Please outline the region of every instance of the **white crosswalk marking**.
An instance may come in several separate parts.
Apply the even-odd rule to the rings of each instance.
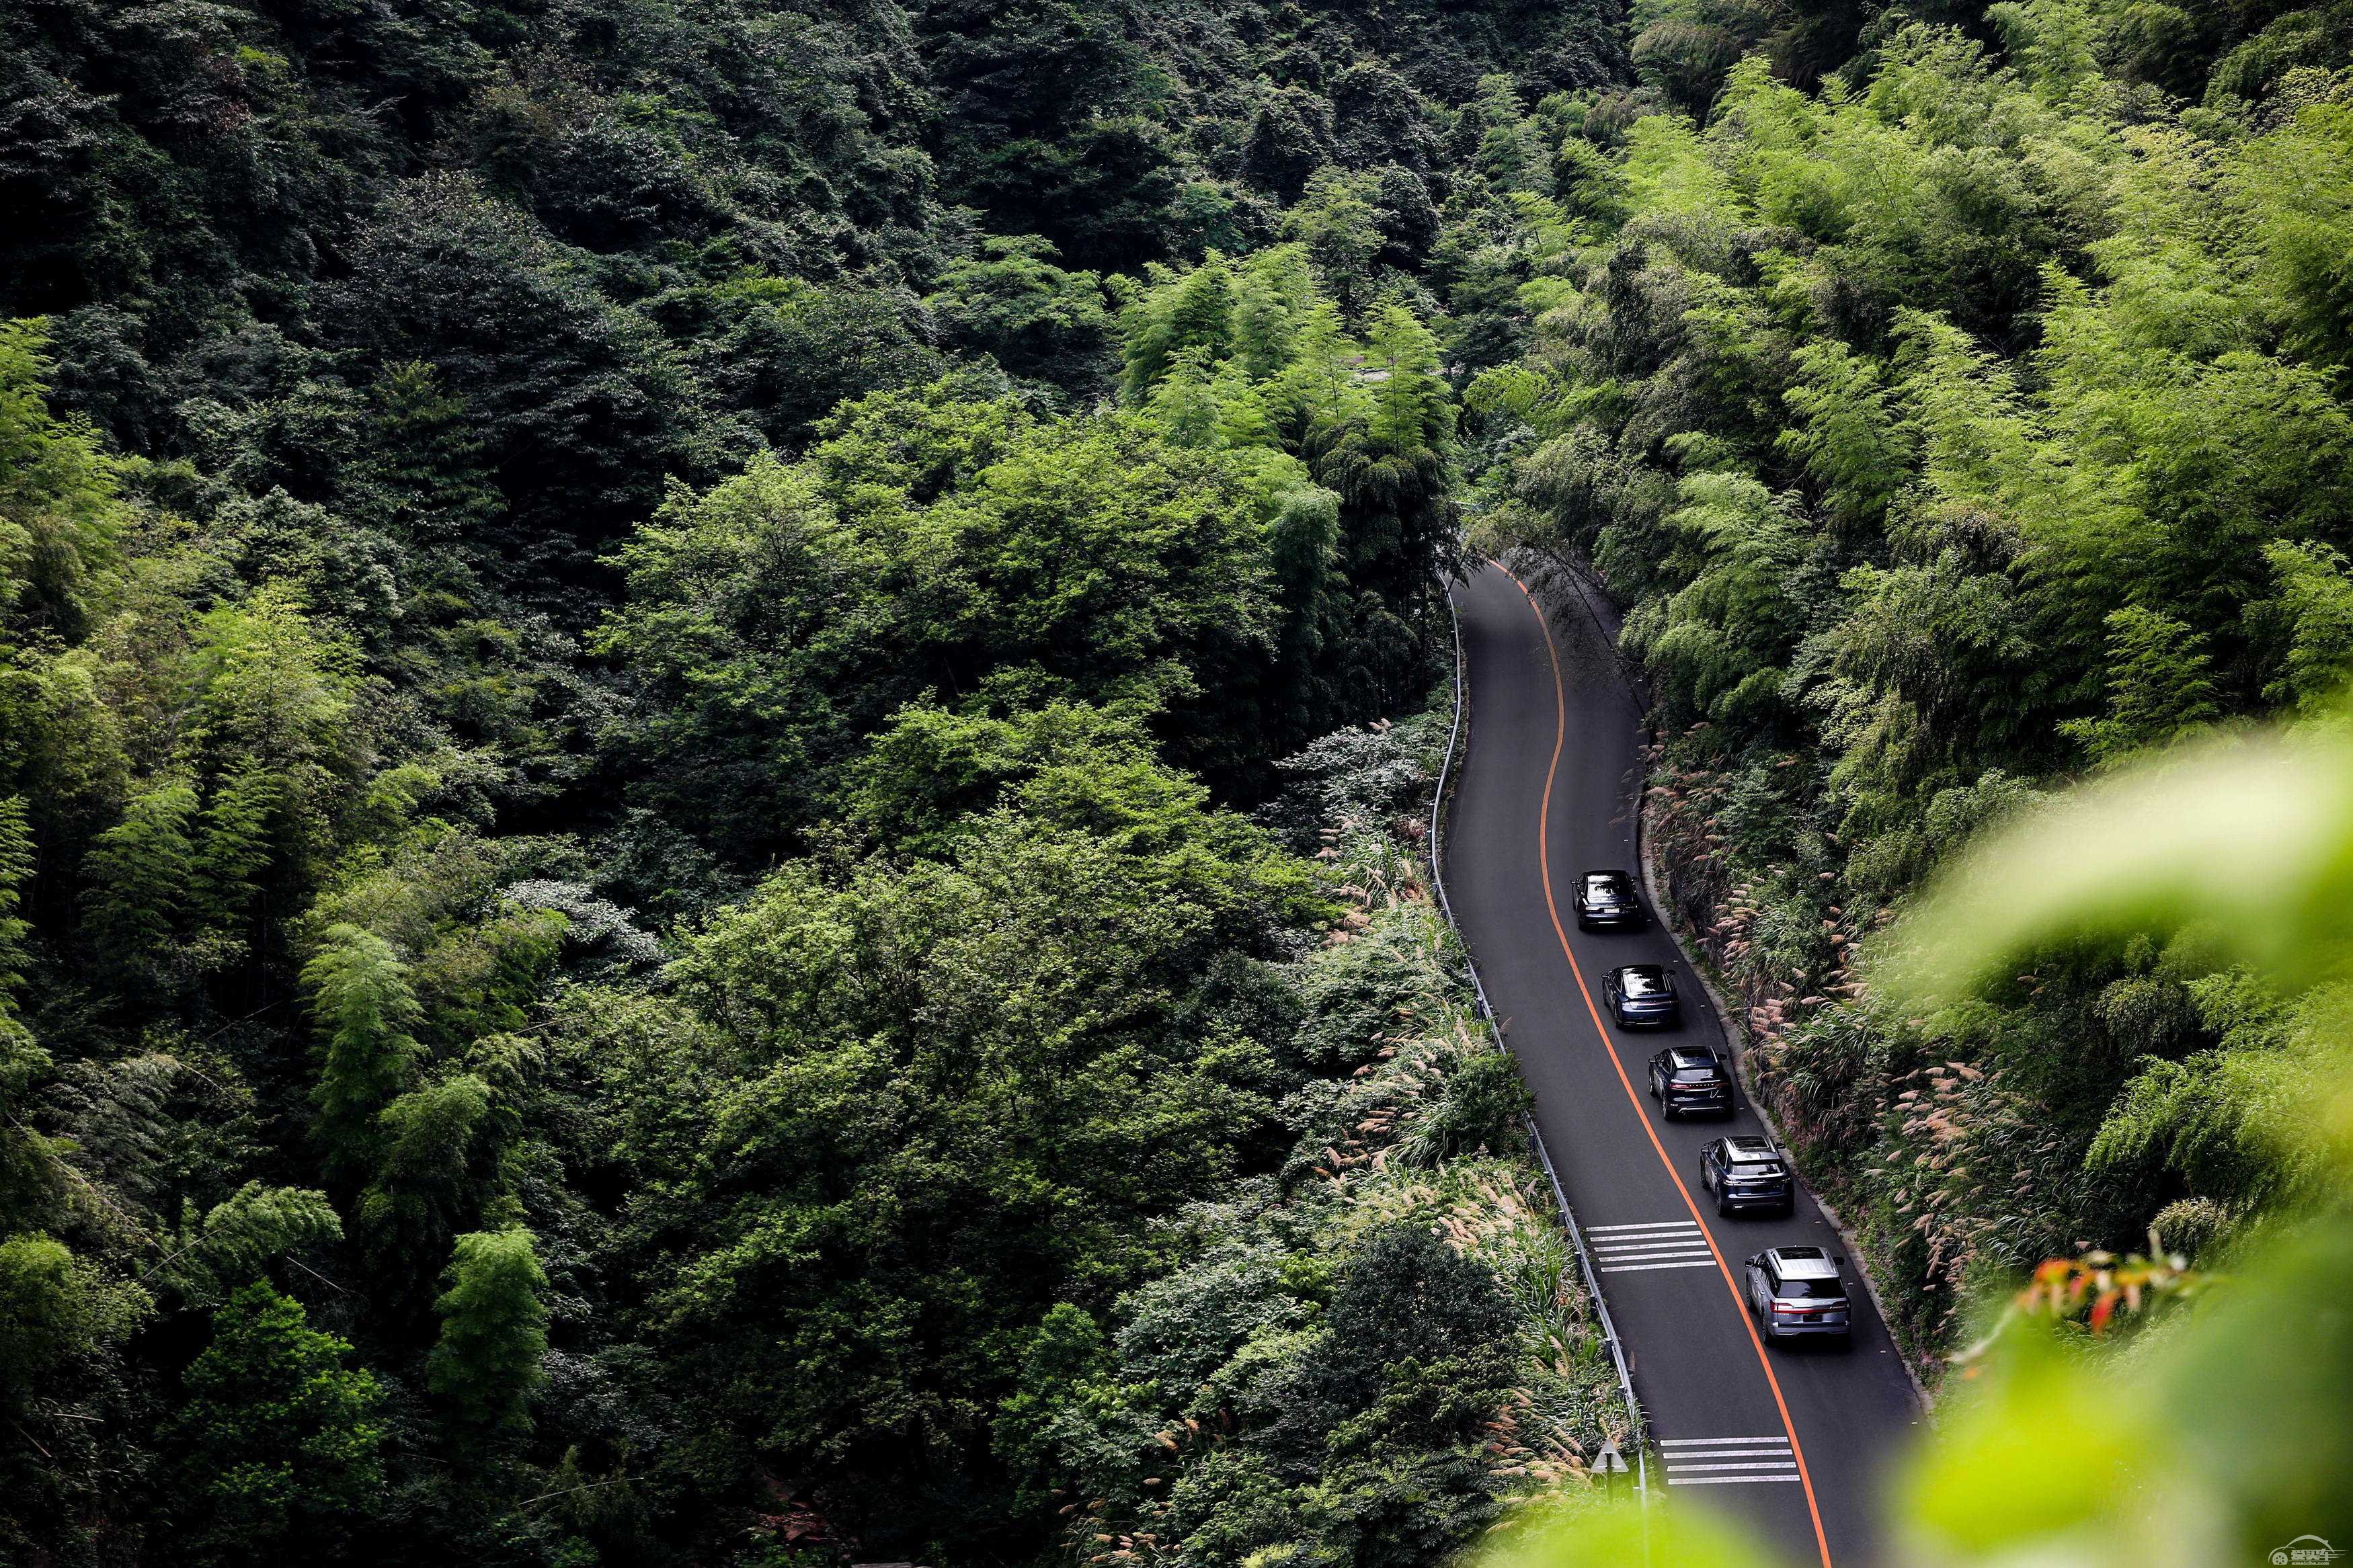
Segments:
[[[1691,1250],[1697,1248],[1704,1250],[1704,1242],[1686,1240],[1670,1241],[1649,1241],[1609,1247],[1601,1247],[1595,1249],[1599,1256],[1613,1258]]]
[[[1802,1479],[1794,1471],[1794,1465],[1788,1474],[1767,1474],[1727,1476],[1689,1476],[1679,1479],[1671,1475],[1666,1483],[1671,1486],[1683,1486],[1785,1482],[1795,1483]]]
[[[1704,1242],[1680,1242],[1613,1249],[1597,1249],[1596,1257],[1604,1262],[1678,1254],[1706,1254],[1708,1249]]]
[[[1740,1472],[1748,1479],[1770,1479],[1785,1472],[1788,1479],[1795,1479],[1797,1468],[1794,1462],[1785,1461],[1779,1463],[1737,1464],[1732,1463],[1686,1466],[1672,1470],[1668,1477],[1668,1484],[1687,1484],[1714,1478],[1700,1477],[1696,1472]]]
[[[1675,1486],[1798,1482],[1800,1479],[1788,1438],[1761,1436],[1669,1439],[1658,1440],[1663,1452],[1666,1484]]]
[[[1694,1221],[1683,1220],[1588,1227],[1598,1271],[1604,1274],[1675,1268],[1714,1267],[1715,1259],[1704,1234]]]
[[[1596,1245],[1607,1246],[1645,1240],[1661,1236],[1696,1235],[1701,1231],[1696,1222],[1686,1220],[1657,1223],[1635,1226],[1595,1227],[1587,1233],[1594,1237]]]
[[[1784,1436],[1661,1436],[1658,1448],[1739,1448],[1740,1444],[1778,1444],[1783,1448],[1788,1448],[1788,1439]]]
[[[1707,1251],[1707,1245],[1703,1239],[1663,1243],[1648,1243],[1636,1246],[1596,1248],[1596,1256],[1605,1260],[1679,1252]]]

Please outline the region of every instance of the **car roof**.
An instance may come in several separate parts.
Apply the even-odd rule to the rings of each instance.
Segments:
[[[1839,1276],[1836,1266],[1831,1262],[1821,1248],[1815,1247],[1788,1247],[1773,1249],[1768,1255],[1776,1260],[1778,1270],[1784,1279],[1837,1279]]]
[[[1767,1157],[1778,1157],[1778,1152],[1769,1139],[1753,1135],[1741,1135],[1725,1138],[1725,1142],[1734,1152]]]
[[[1624,870],[1605,868],[1589,870],[1584,874],[1588,883],[1605,881],[1620,884],[1630,884],[1631,875]]]

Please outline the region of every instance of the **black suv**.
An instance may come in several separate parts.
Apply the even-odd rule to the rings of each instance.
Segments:
[[[1636,929],[1643,924],[1643,912],[1632,877],[1623,870],[1607,869],[1589,871],[1577,879],[1574,899],[1577,921],[1581,930],[1606,928]]]
[[[1609,971],[1605,976],[1605,995],[1612,1016],[1620,1027],[1675,1025],[1681,1021],[1680,1007],[1671,975],[1662,964],[1630,964]]]
[[[1794,1207],[1794,1181],[1788,1164],[1768,1139],[1752,1135],[1737,1135],[1715,1140],[1703,1150],[1700,1158],[1700,1185],[1715,1194],[1718,1215],[1727,1215],[1743,1209],[1764,1208],[1788,1215]]]
[[[1847,1341],[1852,1336],[1848,1292],[1839,1267],[1845,1259],[1829,1256],[1819,1247],[1793,1246],[1770,1249],[1746,1259],[1744,1268],[1747,1303],[1764,1337],[1769,1341],[1820,1336]]]
[[[1733,1105],[1730,1074],[1713,1049],[1704,1047],[1678,1047],[1659,1052],[1649,1064],[1649,1085],[1651,1095],[1661,1102],[1662,1113],[1669,1119],[1698,1110],[1730,1114]]]

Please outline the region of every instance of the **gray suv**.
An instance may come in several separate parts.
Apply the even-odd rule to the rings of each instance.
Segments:
[[[1794,1246],[1768,1249],[1746,1260],[1745,1270],[1747,1301],[1764,1338],[1776,1341],[1818,1337],[1851,1341],[1851,1312],[1847,1289],[1839,1267],[1845,1259],[1830,1256],[1818,1247]]]

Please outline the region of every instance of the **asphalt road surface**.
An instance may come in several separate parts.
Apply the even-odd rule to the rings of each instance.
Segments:
[[[1748,1526],[1787,1565],[1864,1568],[1877,1558],[1878,1490],[1923,1417],[1882,1319],[1858,1286],[1852,1344],[1763,1344],[1754,1333],[1738,1283],[1742,1260],[1768,1246],[1804,1243],[1846,1250],[1808,1193],[1789,1218],[1718,1217],[1696,1174],[1701,1147],[1724,1133],[1764,1131],[1744,1096],[1735,1117],[1665,1122],[1646,1092],[1646,1065],[1658,1048],[1679,1040],[1731,1048],[1724,1026],[1663,930],[1583,934],[1574,925],[1574,879],[1589,868],[1638,869],[1635,837],[1641,713],[1604,635],[1590,614],[1543,617],[1512,576],[1490,565],[1456,591],[1468,675],[1468,746],[1446,841],[1448,883],[1458,921],[1535,1101],[1535,1117],[1589,1244],[1674,1500],[1709,1504]],[[1648,961],[1673,966],[1685,1014],[1681,1030],[1630,1035],[1604,1023],[1600,977],[1620,963]]]

